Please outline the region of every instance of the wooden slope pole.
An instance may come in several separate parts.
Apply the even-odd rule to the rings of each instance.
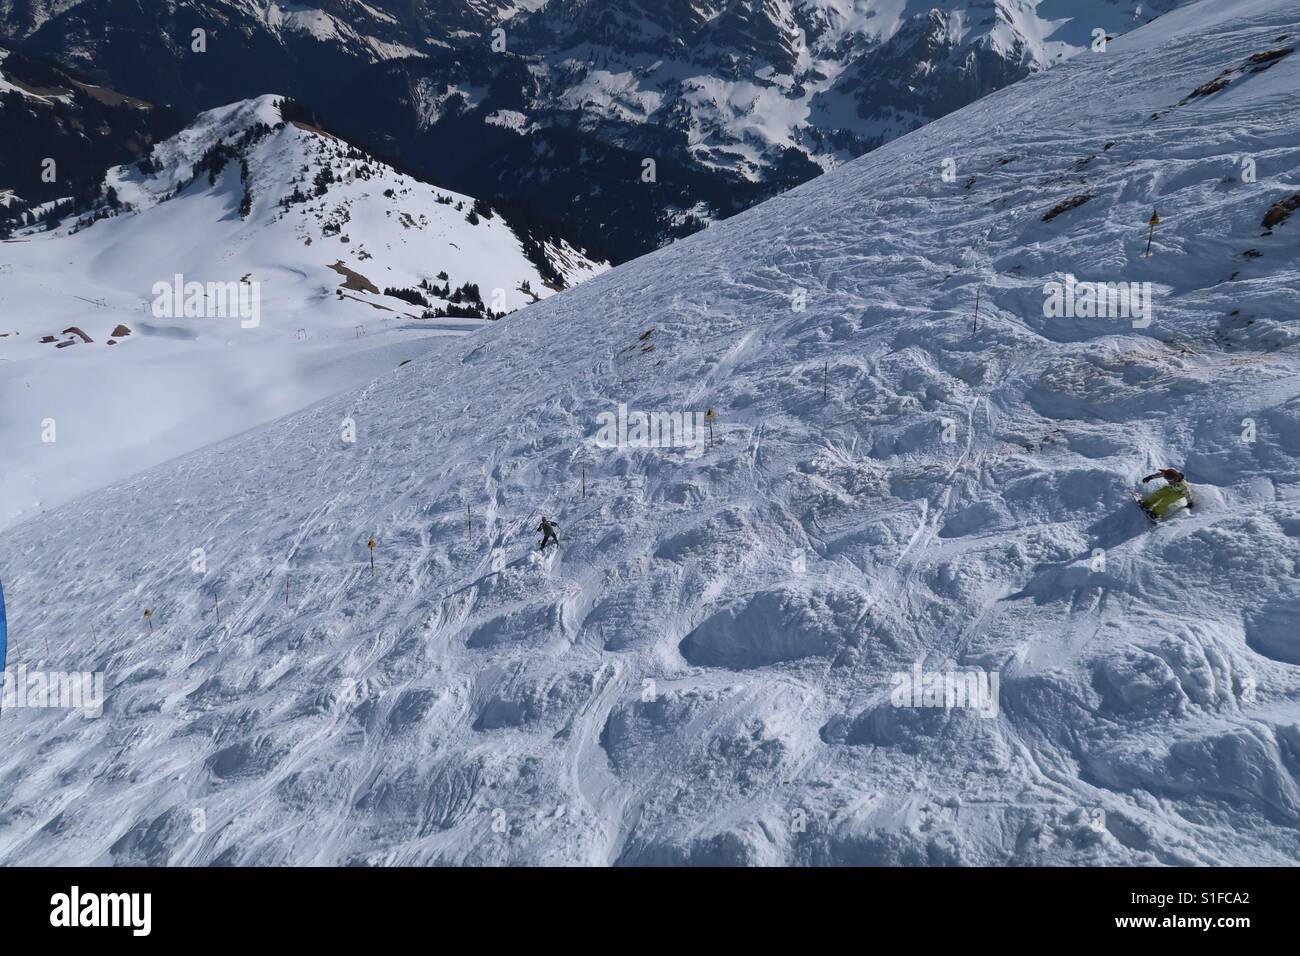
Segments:
[[[369,539],[367,544],[370,554],[370,564],[373,577],[376,573],[374,555],[376,547],[376,543],[374,538]]]
[[[1158,215],[1158,210],[1153,210],[1153,214],[1149,221],[1149,231],[1148,242],[1145,254],[1149,258],[1153,236],[1155,226],[1160,223],[1160,219]]]
[[[828,363],[825,363],[823,373],[823,400],[828,401]]]
[[[972,329],[973,335],[977,330],[981,296],[982,290],[982,285],[977,288],[977,295],[975,307],[975,311],[973,320]]]

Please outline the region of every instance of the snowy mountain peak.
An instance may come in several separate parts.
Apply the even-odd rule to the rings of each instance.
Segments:
[[[198,115],[185,129],[154,147],[149,157],[137,167],[119,167],[109,171],[106,185],[115,189],[119,199],[137,211],[141,211],[168,199],[179,189],[195,179],[197,167],[220,145],[234,147],[261,127],[268,131],[284,123],[278,104],[283,98],[268,94],[209,110]]]
[[[561,240],[517,229],[475,199],[415,180],[316,125],[310,111],[285,98],[267,94],[201,113],[185,130],[157,145],[141,163],[110,169],[105,186],[129,212],[139,213],[192,190],[200,192],[234,181],[226,172],[237,171],[239,189],[231,193],[241,217],[251,217],[250,229],[294,226],[301,241],[336,240],[348,248],[340,250],[344,258],[359,262],[372,257],[379,242],[388,250],[408,240],[403,233],[434,228],[442,236],[464,233],[464,242],[446,241],[443,253],[465,283],[501,291],[482,316],[500,315],[519,308],[600,271],[601,267]],[[346,229],[358,203],[383,206],[383,220],[373,218],[378,233],[369,242],[361,226]],[[509,260],[512,246],[519,278],[509,284],[491,284],[493,270]],[[415,284],[429,284],[447,268],[417,278]],[[362,215],[379,211],[368,207]]]

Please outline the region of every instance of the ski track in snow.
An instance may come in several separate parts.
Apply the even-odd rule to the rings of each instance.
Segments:
[[[357,391],[149,471],[6,531],[0,543],[10,614],[10,665],[105,671],[110,692],[102,719],[19,708],[0,718],[0,863],[464,863],[1285,864],[1300,852],[1300,583],[1300,409],[1298,219],[1261,236],[1264,211],[1300,186],[1299,54],[1179,106],[1190,91],[1255,53],[1300,39],[1300,8],[1280,0],[1215,0],[1185,6],[1108,46],[1015,85],[777,199],[432,352]],[[646,411],[718,409],[715,444],[696,459],[679,450],[606,450],[595,445],[596,416],[622,403]],[[891,675],[921,661],[927,669],[982,667],[1000,673],[999,715],[890,706]],[[1070,271],[1081,280],[1156,283],[1154,323],[1042,317],[1043,283]],[[1143,473],[1182,465],[1199,496],[1197,509],[1152,529],[1126,493]],[[561,549],[536,554],[540,514],[558,519]],[[1058,202],[1086,192],[1092,199],[1046,224],[1040,219]],[[1149,259],[1143,253],[1151,208],[1162,216]],[[1239,180],[1240,156],[1257,158],[1258,182]],[[357,445],[338,440],[343,417],[357,420]],[[1242,418],[1257,420],[1258,441],[1241,442]],[[938,176],[947,156],[957,159],[956,183]],[[198,547],[207,550],[207,574],[189,569]],[[790,308],[795,287],[807,289],[807,311]],[[365,543],[379,542],[372,577]]]

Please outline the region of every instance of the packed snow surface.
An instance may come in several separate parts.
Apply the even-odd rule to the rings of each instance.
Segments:
[[[1203,0],[937,122],[773,201],[469,336],[431,342],[428,355],[350,393],[34,517],[0,537],[10,621],[10,665],[106,674],[103,717],[14,706],[0,718],[0,863],[1286,864],[1300,854],[1300,410],[1300,214],[1263,228],[1267,212],[1300,189],[1300,54],[1300,7],[1280,0]],[[1046,283],[1152,283],[1149,319],[1048,316]],[[716,413],[711,437],[676,448],[604,448],[620,404],[633,412]],[[894,706],[897,673],[976,674],[998,689],[985,709]],[[1186,471],[1196,506],[1153,528],[1128,496],[1143,475],[1167,465]],[[536,553],[540,514],[557,519],[561,546]]]

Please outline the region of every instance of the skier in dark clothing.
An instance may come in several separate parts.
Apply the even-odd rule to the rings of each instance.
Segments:
[[[540,524],[536,530],[541,532],[544,536],[538,549],[543,551],[548,543],[553,541],[558,548],[558,537],[556,533],[557,525],[549,519],[543,516]]]
[[[1192,497],[1184,475],[1176,469],[1166,468],[1158,471],[1141,479],[1144,484],[1157,477],[1162,478],[1167,482],[1166,486],[1141,499],[1141,506],[1157,520],[1161,519],[1175,507],[1179,501],[1185,501],[1188,509],[1193,507]]]

